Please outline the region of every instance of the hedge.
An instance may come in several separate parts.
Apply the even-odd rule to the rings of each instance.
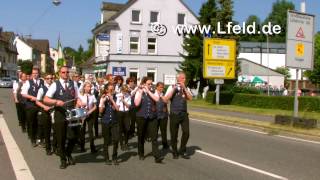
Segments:
[[[294,101],[294,97],[290,96],[271,96],[251,94],[246,94],[227,92],[221,92],[220,95],[220,104],[225,105],[235,105],[249,107],[257,108],[274,109],[289,110],[293,110]],[[299,110],[302,111],[316,112],[320,112],[320,97],[299,97]],[[215,93],[213,92],[208,92],[208,94],[206,100],[208,102],[214,103],[215,105]]]

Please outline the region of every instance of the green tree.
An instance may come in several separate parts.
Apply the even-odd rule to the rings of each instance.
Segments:
[[[315,84],[319,87],[320,85],[320,32],[318,32],[315,37],[314,55],[314,67],[313,71],[306,71],[305,73],[306,77],[308,77],[311,82]]]
[[[20,70],[25,73],[29,75],[31,74],[33,66],[33,64],[31,60],[18,60],[18,66],[20,66]]]
[[[207,80],[203,78],[203,34],[197,33],[193,35],[187,35],[184,39],[183,47],[187,54],[182,56],[184,60],[179,67],[179,69],[185,72],[187,76],[187,81],[193,80],[195,79],[200,80],[200,90],[209,83]],[[209,0],[203,4],[200,10],[199,15],[199,21],[201,25],[211,25],[211,29],[217,32],[217,22],[220,22],[223,27],[221,28],[225,30],[225,25],[229,22],[233,22],[233,0]],[[233,34],[223,35],[211,34],[210,37],[218,38],[233,39],[238,39],[238,37]],[[226,81],[226,83],[230,83],[232,84],[236,81],[232,80],[233,81]]]
[[[246,41],[255,42],[259,42],[263,41],[263,35],[259,34],[244,34],[240,36],[240,41]],[[255,15],[251,15],[247,18],[246,23],[247,27],[249,25],[253,25],[255,23],[256,27],[255,25],[255,32],[256,32],[260,31],[261,27],[261,21],[259,17]]]
[[[286,40],[287,19],[287,11],[290,10],[294,10],[295,8],[294,4],[293,3],[286,0],[277,0],[273,5],[271,13],[268,16],[265,20],[263,24],[267,24],[271,21],[272,25],[280,25],[281,27],[281,33],[277,35],[273,35],[270,39],[271,42],[285,42]],[[264,38],[266,38],[265,35]]]
[[[59,59],[58,59],[57,63],[58,69],[59,69],[66,64],[66,63],[65,59],[61,58]]]
[[[289,83],[289,78],[291,78],[291,76],[290,71],[288,67],[279,67],[274,70],[279,73],[284,75],[285,77],[284,81],[285,87],[288,87]]]

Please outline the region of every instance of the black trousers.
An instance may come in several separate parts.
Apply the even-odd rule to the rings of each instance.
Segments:
[[[41,116],[40,116],[42,128],[40,125],[39,131],[44,133],[40,133],[38,134],[43,134],[45,141],[46,146],[46,150],[49,151],[51,150],[51,135],[52,123],[50,113],[46,111],[42,110],[41,111]]]
[[[140,156],[144,156],[144,144],[146,135],[148,134],[151,139],[152,143],[152,152],[154,157],[156,158],[160,157],[160,153],[158,147],[157,141],[158,129],[158,122],[156,118],[152,119],[146,119],[142,117],[137,117],[136,122],[137,122],[138,136],[138,155]]]
[[[167,135],[167,131],[168,117],[164,117],[166,118],[158,119],[158,130],[159,128],[161,133],[162,145],[164,146],[168,146]]]
[[[81,148],[84,148],[85,146],[85,140],[86,128],[88,125],[88,131],[90,142],[90,148],[92,149],[94,145],[94,137],[93,130],[95,122],[96,121],[94,111],[90,116],[86,118],[83,124],[83,125],[80,130],[80,144]]]
[[[99,124],[98,126],[99,122],[98,120],[99,114],[99,109],[98,107],[96,111],[92,113],[94,117],[93,116],[94,120],[94,131],[95,137],[98,137],[99,135]],[[97,107],[99,106],[98,104]]]
[[[105,159],[108,160],[109,160],[109,153],[108,148],[112,143],[113,147],[112,159],[116,161],[118,154],[119,134],[119,124],[116,122],[111,122],[107,124],[103,123],[102,124],[102,133],[104,140],[104,147]]]
[[[38,119],[38,114],[37,114],[39,110],[37,107],[30,107],[25,109],[26,113],[27,127],[28,135],[32,143],[35,143],[36,141],[37,135]]]
[[[22,129],[26,129],[26,117],[24,104],[20,103],[16,103],[16,107],[18,120],[19,124],[20,125]]]
[[[136,128],[136,110],[137,109],[133,108],[129,110],[130,118],[130,125],[129,136],[134,136],[134,135]]]
[[[130,116],[129,112],[124,112],[118,111],[117,114],[117,119],[119,123],[119,129],[120,143],[122,147],[124,144],[128,144],[129,133],[130,127]]]
[[[179,126],[181,126],[182,132],[180,148],[180,152],[184,152],[186,151],[186,147],[189,137],[189,120],[188,113],[183,113],[177,114],[171,113],[170,116],[170,126],[171,140],[171,144],[173,153],[178,153],[177,146],[177,142],[178,136]]]
[[[79,134],[79,127],[68,127],[67,124],[65,113],[61,110],[56,110],[54,114],[54,117],[55,121],[53,126],[54,126],[55,133],[56,137],[57,144],[57,148],[59,152],[60,159],[63,161],[66,161],[66,157],[69,156],[70,156],[77,141],[77,137]],[[67,147],[66,145],[66,141],[68,138]]]

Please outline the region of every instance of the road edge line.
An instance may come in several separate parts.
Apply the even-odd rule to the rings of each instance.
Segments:
[[[25,160],[23,155],[21,151],[13,137],[5,120],[3,116],[4,115],[0,115],[0,130],[2,134],[6,147],[15,175],[17,180],[33,180],[35,179],[31,172],[31,171]]]

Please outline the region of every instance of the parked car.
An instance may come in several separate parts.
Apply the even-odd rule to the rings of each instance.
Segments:
[[[13,82],[11,78],[9,77],[4,77],[0,79],[0,88],[12,88],[13,86]]]

